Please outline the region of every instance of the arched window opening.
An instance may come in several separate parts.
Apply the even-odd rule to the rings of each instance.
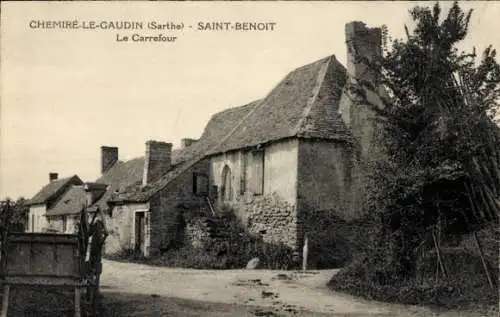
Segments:
[[[224,201],[228,201],[232,200],[232,191],[233,193],[232,184],[232,178],[231,171],[229,167],[230,166],[225,165],[222,171],[221,192],[221,199]]]

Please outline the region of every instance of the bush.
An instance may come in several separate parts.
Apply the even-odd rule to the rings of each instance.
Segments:
[[[430,249],[417,259],[416,266],[416,275],[405,278],[401,278],[397,268],[390,260],[390,248],[384,248],[374,249],[370,252],[359,256],[332,278],[329,284],[331,289],[370,299],[408,304],[416,304],[438,306],[449,308],[481,308],[494,306],[498,304],[498,291],[491,289],[487,281],[480,257],[476,252],[477,248],[471,246],[470,236],[463,236],[462,241],[458,246],[451,248],[446,245],[442,245],[442,258],[448,274],[447,278],[441,276],[436,280],[436,272],[437,258],[435,250]],[[493,256],[498,253],[498,240],[485,238],[492,237],[495,228],[491,226],[478,233],[484,242],[483,246],[494,280],[498,280],[498,270],[499,266],[498,257]]]
[[[203,242],[203,246],[197,247],[187,244],[169,248],[160,254],[153,255],[149,258],[145,258],[136,254],[133,250],[124,250],[113,255],[108,255],[105,257],[112,260],[121,261],[138,262],[171,267],[178,267],[198,269],[237,269],[246,267],[249,260],[256,257],[260,259],[260,268],[271,269],[291,269],[297,266],[293,260],[293,253],[292,249],[282,244],[273,244],[264,242],[261,237],[252,234],[245,230],[231,209],[227,207],[222,209],[217,217],[211,220],[217,223],[219,234],[223,234],[223,236],[210,238]]]
[[[226,241],[212,241],[202,248],[197,248],[186,245],[177,249],[172,249],[167,251],[161,255],[145,260],[149,264],[172,267],[178,267],[198,269],[237,269],[244,268],[249,260],[255,257],[260,258],[260,267],[268,269],[291,269],[293,266],[291,250],[284,246],[274,245],[258,242],[254,245],[249,244],[233,244],[229,249]],[[251,242],[254,238],[252,237],[246,241]],[[132,260],[137,260],[137,257]]]
[[[352,221],[347,221],[337,216],[335,211],[321,211],[311,210],[305,215],[306,233],[308,237],[308,266],[314,268],[318,269],[337,268],[345,266],[355,255],[365,251],[373,239],[378,227],[379,226],[371,214]]]
[[[103,258],[115,261],[124,262],[145,262],[147,258],[145,258],[136,251],[132,249],[123,249],[118,252],[111,254],[103,254]]]

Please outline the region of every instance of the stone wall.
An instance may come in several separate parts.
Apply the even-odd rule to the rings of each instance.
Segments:
[[[211,239],[210,234],[206,226],[203,222],[203,218],[193,218],[188,221],[187,222],[184,233],[184,239],[183,241],[185,245],[189,245],[196,248],[201,248],[205,246],[207,242]]]
[[[122,251],[135,249],[135,217],[137,212],[145,212],[145,248],[142,253],[147,256],[164,251],[176,244],[183,241],[186,228],[186,219],[191,218],[199,214],[203,208],[208,213],[205,197],[196,195],[193,190],[194,174],[208,174],[208,163],[205,159],[184,172],[157,193],[146,203],[130,203],[113,207],[110,214],[104,218],[110,234],[106,240],[105,254],[115,254]]]
[[[260,196],[252,196],[233,202],[229,206],[233,209],[245,228],[251,233],[262,237],[263,241],[274,244],[279,244],[281,243],[294,249],[298,248],[297,241],[297,217],[296,206],[284,200],[278,194],[274,193]]]
[[[211,158],[211,178],[212,184],[220,188],[222,181],[222,171],[225,165],[231,169],[233,193],[231,200],[218,201],[219,209],[223,209],[225,205],[233,209],[237,216],[250,233],[261,235],[265,242],[274,243],[282,243],[293,248],[297,248],[297,218],[296,205],[297,193],[298,139],[289,139],[273,143],[264,146],[263,194],[259,195],[253,193],[249,190],[242,191],[242,182],[249,180],[254,177],[252,169],[248,169],[246,177],[243,177],[245,166],[243,162],[243,156],[247,154],[248,150],[237,151],[217,156]]]
[[[184,172],[151,198],[150,202],[151,222],[151,253],[164,251],[183,242],[187,223],[187,221],[197,215],[209,212],[205,196],[197,196],[193,190],[194,174],[203,174],[208,175],[209,171],[209,165],[207,160],[203,160]]]
[[[134,217],[136,211],[146,211],[150,208],[148,203],[139,203],[135,204],[129,204],[121,206],[114,206],[111,210],[111,215],[105,215],[105,221],[109,234],[105,241],[104,252],[106,254],[115,254],[125,250],[133,250],[135,246],[135,221]]]

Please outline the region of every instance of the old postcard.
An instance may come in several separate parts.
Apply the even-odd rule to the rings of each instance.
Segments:
[[[494,316],[498,315],[500,180],[500,68],[495,49],[500,48],[500,2],[277,2],[57,1],[37,2],[1,2],[0,228],[2,317],[15,316]]]

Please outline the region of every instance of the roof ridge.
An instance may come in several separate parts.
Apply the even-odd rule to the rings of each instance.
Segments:
[[[204,156],[196,156],[191,159],[179,164],[180,166],[175,167],[171,169],[151,185],[159,184],[158,188],[151,188],[146,190],[146,196],[150,197],[166,187],[173,181],[182,175],[183,171],[184,172],[202,160]],[[163,184],[162,183],[169,174],[173,172],[177,168],[181,169],[173,177]],[[113,201],[113,193],[109,200],[109,201]]]
[[[320,60],[298,67],[290,72],[280,81],[266,94],[264,98],[253,101],[256,103],[255,107],[246,114],[233,128],[227,135],[218,142],[216,146],[211,147],[207,153],[211,153],[215,149],[219,148],[230,136],[234,134],[247,118],[257,110],[261,108],[264,104],[264,102],[267,98],[275,89],[279,87],[281,83],[293,73],[307,66],[309,66],[322,60],[321,58]],[[324,66],[323,66],[319,74],[323,73],[323,76],[318,75],[319,78],[320,76],[322,81],[317,84],[317,90],[315,94],[313,102],[318,94],[322,83],[324,79],[328,66],[333,55],[330,55],[322,59],[328,59]],[[298,125],[295,129],[295,134],[299,133],[300,126],[302,123],[303,119],[301,119]]]
[[[332,55],[327,58],[327,62],[323,65],[318,73],[317,79],[317,83],[313,89],[313,95],[309,99],[306,106],[303,111],[303,114],[294,130],[294,135],[299,134],[302,129],[308,115],[313,107],[316,103],[317,96],[318,96],[325,79],[328,69],[331,63],[332,57],[335,55]]]
[[[221,141],[206,151],[206,153],[210,153],[215,149],[219,148],[231,135],[235,133],[235,132],[247,118],[259,108],[263,105],[265,98],[254,101],[256,104],[253,109],[250,110],[233,128],[226,136],[221,139]]]

